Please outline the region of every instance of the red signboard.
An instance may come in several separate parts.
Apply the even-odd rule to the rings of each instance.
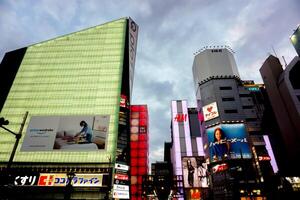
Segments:
[[[213,173],[215,173],[225,171],[228,169],[228,165],[225,163],[221,164],[219,164],[213,167],[212,169]]]
[[[128,180],[128,175],[122,174],[115,174],[115,179],[120,180]]]
[[[259,161],[269,161],[272,159],[268,156],[258,156]]]
[[[174,116],[174,121],[177,122],[185,122],[187,119],[187,114],[176,114],[175,118]]]

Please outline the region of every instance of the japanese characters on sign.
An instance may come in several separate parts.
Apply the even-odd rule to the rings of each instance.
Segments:
[[[19,175],[21,176],[16,176],[14,180],[14,185],[17,186],[30,186],[37,185],[38,177],[38,175]]]
[[[42,173],[39,175],[19,175],[14,178],[14,185],[19,186],[62,186],[66,186],[69,182],[69,178],[68,180],[67,174],[59,173]],[[102,187],[103,174],[75,174],[75,175],[72,180],[72,185],[75,187]]]
[[[212,103],[207,105],[202,108],[204,117],[204,121],[206,121],[219,117],[219,114],[217,104],[218,103],[214,102]]]

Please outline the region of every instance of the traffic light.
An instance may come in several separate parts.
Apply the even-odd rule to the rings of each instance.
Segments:
[[[0,126],[7,125],[9,124],[9,121],[2,117],[0,119]]]

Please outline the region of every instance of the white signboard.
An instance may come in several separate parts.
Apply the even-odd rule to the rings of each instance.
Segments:
[[[107,138],[109,131],[109,127],[110,115],[100,115],[94,116],[90,116],[33,116],[31,117],[21,149],[21,151],[51,151],[55,150],[78,151],[89,151],[102,150],[106,149],[106,145]]]
[[[129,170],[129,166],[127,165],[116,163],[115,165],[115,169],[117,169],[127,171]]]
[[[113,193],[113,198],[122,199],[129,199],[129,191],[114,190]]]
[[[125,191],[129,191],[129,186],[128,185],[124,185],[114,184],[113,186],[114,190]]]
[[[219,115],[217,105],[217,103],[215,102],[212,103],[207,105],[202,108],[204,117],[204,121],[207,121],[218,117]]]

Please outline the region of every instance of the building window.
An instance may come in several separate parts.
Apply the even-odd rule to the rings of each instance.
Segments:
[[[249,94],[239,94],[240,97],[251,97],[251,95]]]
[[[223,96],[222,101],[235,101],[234,97],[224,97]]]
[[[289,77],[291,84],[294,90],[295,89],[300,89],[300,81],[299,77],[300,71],[300,61],[298,61],[293,67],[290,71],[289,73]]]
[[[243,109],[252,109],[254,107],[251,105],[245,105],[247,106],[242,106]]]
[[[219,87],[220,90],[232,90],[232,87],[228,86],[222,86],[224,87]]]
[[[239,112],[235,109],[227,109],[229,110],[224,110],[225,113],[235,113]]]
[[[257,118],[246,118],[246,122],[250,122],[257,121]]]

